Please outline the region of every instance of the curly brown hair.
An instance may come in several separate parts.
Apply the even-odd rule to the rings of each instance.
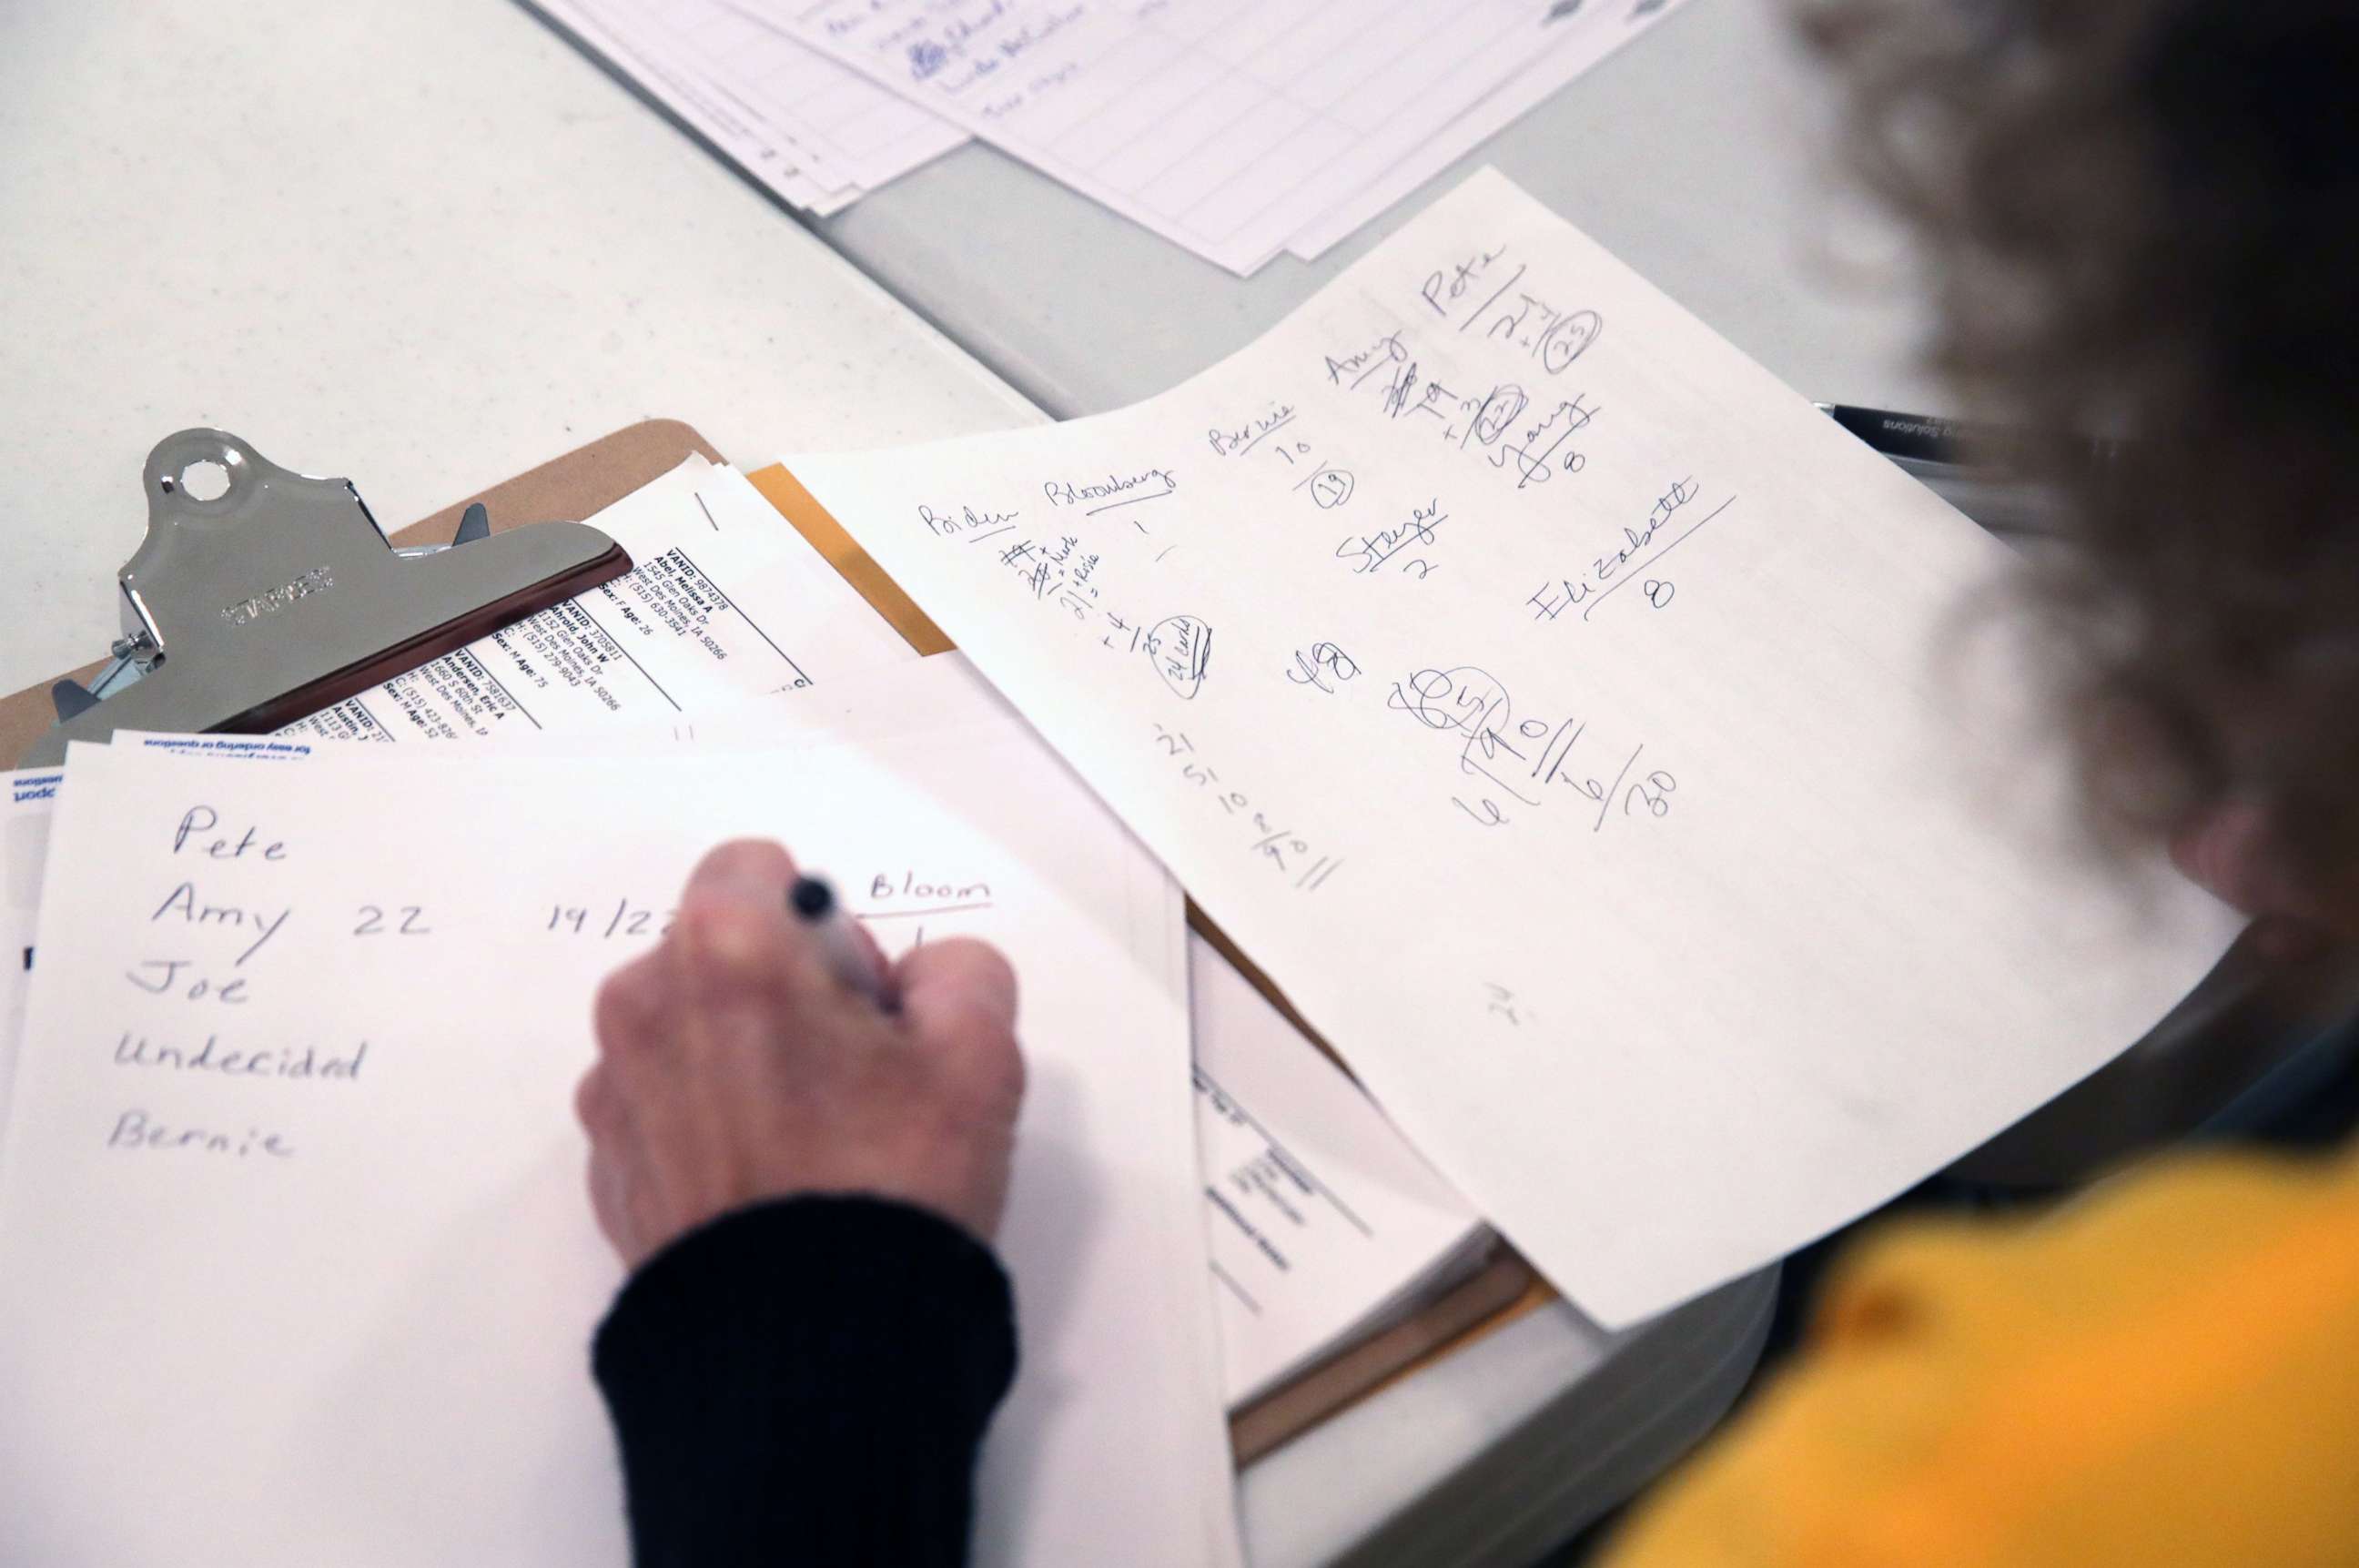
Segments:
[[[2278,848],[2323,898],[2359,908],[2359,5],[2326,0],[1799,0],[1804,29],[1850,76],[1862,169],[1918,232],[1940,313],[1935,355],[1975,411],[2050,435],[2017,455],[2066,491],[2076,544],[2034,572],[2092,806],[2107,825],[2169,833],[2228,803],[2265,808]],[[2119,439],[2110,461],[2089,461],[2090,436]]]

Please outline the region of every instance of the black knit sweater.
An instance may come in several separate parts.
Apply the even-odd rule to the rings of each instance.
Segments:
[[[802,1198],[769,1203],[728,1215],[680,1239],[649,1260],[625,1286],[596,1337],[592,1361],[618,1435],[637,1568],[712,1568],[721,1564],[832,1568],[837,1564],[957,1565],[965,1560],[976,1453],[992,1413],[1015,1376],[1016,1348],[1011,1288],[990,1251],[952,1224],[910,1206],[866,1198]]]

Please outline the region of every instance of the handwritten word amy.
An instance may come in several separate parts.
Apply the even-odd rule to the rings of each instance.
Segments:
[[[183,881],[175,887],[149,917],[149,924],[175,920],[187,926],[216,926],[257,933],[234,962],[234,967],[241,967],[286,925],[294,911],[291,907],[271,912],[236,905],[210,903],[200,898],[194,882]]]

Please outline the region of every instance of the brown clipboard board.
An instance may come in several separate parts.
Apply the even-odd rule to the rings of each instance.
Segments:
[[[694,454],[719,463],[719,454],[694,429],[676,420],[649,420],[623,429],[458,502],[390,536],[394,545],[406,546],[449,541],[465,508],[478,502],[486,506],[493,531],[546,519],[582,520],[657,479]],[[10,768],[56,722],[48,681],[0,700],[0,768]],[[85,682],[107,663],[102,659],[66,674]],[[125,498],[132,501],[136,485],[126,482]],[[92,593],[103,593],[103,584],[92,583]],[[386,676],[402,672],[388,667]],[[125,480],[136,481],[136,470]]]
[[[1559,1299],[1524,1259],[1502,1244],[1490,1261],[1467,1279],[1395,1323],[1321,1363],[1231,1416],[1232,1446],[1240,1467],[1266,1454],[1398,1378],[1408,1377],[1508,1322]],[[772,505],[915,649],[928,656],[952,649],[952,642],[782,464],[749,473],[748,478]],[[1277,987],[1190,901],[1190,925],[1231,961],[1304,1037],[1341,1066],[1342,1059],[1308,1024]]]

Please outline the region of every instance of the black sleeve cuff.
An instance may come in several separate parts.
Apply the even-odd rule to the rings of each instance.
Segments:
[[[989,1250],[954,1225],[911,1205],[858,1197],[805,1197],[766,1203],[728,1214],[672,1243],[628,1280],[596,1336],[592,1363],[617,1430],[637,1568],[706,1568],[717,1564],[957,1564],[964,1560],[976,1452],[994,1410],[1014,1378],[1016,1356],[1011,1286]]]

